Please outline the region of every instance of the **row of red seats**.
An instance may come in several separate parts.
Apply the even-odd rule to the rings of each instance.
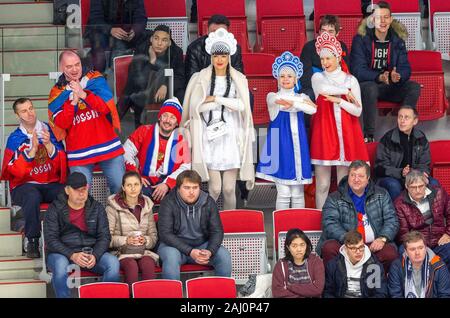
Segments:
[[[201,277],[192,279],[186,281],[186,298],[236,298],[236,284],[234,278],[222,277]],[[132,298],[183,298],[183,290],[182,281],[174,280],[154,279],[156,280],[139,281],[132,285]],[[124,283],[93,283],[83,285],[79,287],[79,298],[129,298],[130,296],[128,284]]]
[[[253,48],[254,52],[269,53],[277,55],[286,50],[299,54],[304,44],[307,40],[305,16],[303,6],[303,0],[256,0],[256,30],[257,40]],[[198,26],[198,35],[207,34],[207,21],[213,14],[222,14],[227,16],[231,22],[230,31],[234,34],[244,53],[252,51],[248,40],[247,19],[245,8],[245,0],[217,0],[213,1],[207,0],[197,0]],[[342,28],[339,37],[345,43],[350,51],[353,37],[357,32],[357,28],[362,18],[361,5],[361,0],[348,0],[340,2],[338,6],[334,0],[314,0],[314,31],[318,31],[320,18],[327,14],[332,14],[340,17]],[[163,1],[159,0],[144,0],[145,8],[148,17],[154,18],[163,17],[186,17],[186,2],[182,0]],[[417,13],[420,18],[419,0],[389,0],[393,14],[400,14]],[[446,0],[429,0],[429,24],[430,30],[434,30],[434,19],[435,13],[444,12],[450,12],[450,2]],[[80,0],[81,5],[83,32],[88,21],[89,14],[90,0]],[[421,31],[421,23],[414,23],[410,31],[410,37],[414,37],[416,33]],[[446,46],[438,45],[438,50],[447,50]],[[374,0],[375,5],[381,0]],[[418,45],[414,45],[415,49],[419,49]]]

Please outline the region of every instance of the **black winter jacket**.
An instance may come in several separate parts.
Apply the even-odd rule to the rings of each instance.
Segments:
[[[362,298],[386,298],[388,293],[384,270],[382,265],[381,265],[373,254],[363,266],[360,282]],[[337,257],[328,262],[326,266],[326,275],[324,292],[323,297],[326,298],[343,298],[347,289],[347,273],[344,256],[339,253]],[[380,279],[378,288],[369,287],[370,284],[376,282],[371,277],[371,275],[375,275],[375,270],[370,270],[369,265],[376,265],[378,270]]]
[[[69,221],[69,215],[68,196],[63,190],[52,203],[49,207],[45,215],[44,224],[45,241],[47,253],[56,253],[64,255],[69,259],[73,253],[80,252],[83,247],[93,247],[93,254],[98,262],[103,254],[108,251],[109,246],[111,239],[108,221],[105,209],[101,204],[89,196],[85,204],[85,218],[88,232],[83,232]]]
[[[185,255],[189,255],[193,247],[188,244],[177,236],[180,230],[181,220],[181,213],[185,213],[184,208],[177,202],[176,193],[178,189],[174,187],[162,201],[160,207],[158,215],[158,233],[160,241],[168,245],[176,248]],[[222,243],[224,234],[223,228],[216,203],[212,197],[208,195],[206,201],[201,207],[201,215],[200,220],[201,226],[201,230],[208,243],[207,249],[214,255],[220,247]]]
[[[154,32],[145,32],[144,39],[142,43],[137,47],[131,63],[128,70],[128,78],[123,97],[121,97],[118,103],[118,107],[121,111],[129,106],[135,106],[142,109],[147,105],[154,103],[154,96],[161,85],[165,84],[168,88],[168,78],[164,76],[164,68],[172,68],[174,72],[174,96],[178,98],[181,103],[183,102],[186,84],[184,70],[183,53],[182,49],[172,40],[171,46],[168,49],[165,54],[157,58],[157,62],[154,65],[149,62],[149,57],[150,38]],[[149,83],[150,78],[159,82],[157,83]],[[149,77],[151,72],[154,72],[154,76]]]
[[[207,67],[211,64],[211,56],[206,52],[205,47],[205,42],[207,35],[198,38],[189,45],[187,49],[185,63],[185,74],[186,82],[188,82],[193,74]],[[239,43],[235,54],[231,56],[231,63],[234,68],[240,72],[244,74],[244,68],[242,60],[241,49]]]
[[[377,82],[380,71],[372,69],[375,35],[374,28],[368,28],[366,19],[363,19],[358,29],[358,33],[354,37],[352,43],[350,61],[351,59],[351,73],[357,78],[359,82],[370,81]],[[400,82],[392,85],[400,86],[410,79],[411,72],[411,68],[408,60],[406,47],[404,39],[408,38],[407,28],[395,19],[391,25],[389,31],[389,55],[387,69],[390,72],[395,66],[397,71],[401,76]]]
[[[141,33],[145,30],[147,19],[143,0],[134,0],[122,1],[122,7],[119,7],[119,0],[93,0],[90,5],[90,12],[88,25],[85,36],[89,36],[90,33],[95,30],[109,35],[112,27],[124,27],[133,29],[135,33],[135,39],[138,39]],[[118,19],[120,15],[122,17],[120,22]]]
[[[375,166],[375,174],[377,178],[386,177],[392,177],[400,180],[403,179],[402,174],[403,167],[401,166],[405,152],[400,141],[400,132],[397,127],[385,133],[377,147]],[[430,175],[431,156],[430,152],[429,143],[424,133],[417,128],[413,128],[409,138],[413,147],[411,159],[412,159],[411,169],[417,169]]]

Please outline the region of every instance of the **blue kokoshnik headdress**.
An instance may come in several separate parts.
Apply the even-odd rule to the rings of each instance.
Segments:
[[[303,73],[303,65],[300,60],[299,57],[295,56],[290,52],[286,51],[283,53],[275,59],[275,61],[272,66],[272,73],[274,77],[274,78],[278,79],[280,74],[281,70],[287,67],[291,69],[295,74],[297,78],[301,77]]]

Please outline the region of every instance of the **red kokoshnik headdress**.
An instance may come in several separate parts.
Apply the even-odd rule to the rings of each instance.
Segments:
[[[316,46],[316,51],[319,56],[322,50],[325,49],[332,53],[335,57],[342,57],[346,55],[347,54],[343,51],[340,43],[335,36],[332,35],[327,32],[322,32],[316,39],[315,48]],[[349,73],[349,70],[347,65],[344,60],[345,59],[341,59],[341,68],[345,73]]]

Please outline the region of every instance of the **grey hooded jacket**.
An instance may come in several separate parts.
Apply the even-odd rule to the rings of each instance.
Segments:
[[[201,190],[199,198],[195,204],[189,205],[182,201],[177,195],[178,188],[173,188],[160,204],[158,223],[158,230],[160,241],[179,250],[183,254],[188,255],[195,246],[189,244],[185,238],[180,237],[181,231],[185,233],[182,227],[182,213],[188,214],[188,218],[200,215],[200,230],[203,235],[203,239],[208,242],[207,249],[214,255],[220,247],[224,237],[223,227],[220,219],[217,205],[213,198]],[[196,231],[190,231],[191,234]]]

